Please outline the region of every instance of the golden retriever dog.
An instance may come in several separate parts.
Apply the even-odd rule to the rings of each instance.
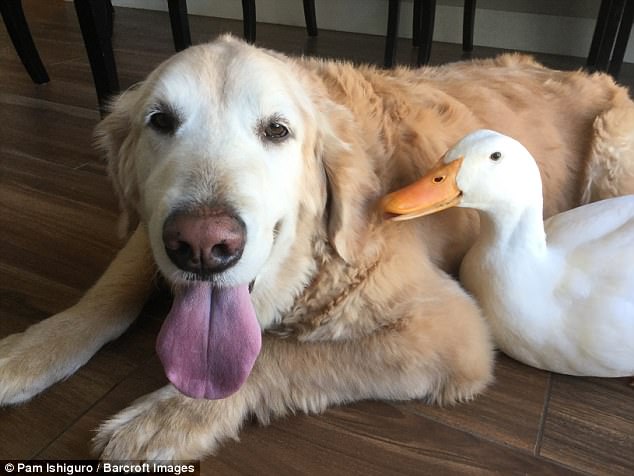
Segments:
[[[423,399],[442,404],[471,399],[491,382],[494,359],[493,346],[479,307],[452,276],[479,229],[475,214],[458,209],[404,223],[386,221],[376,206],[382,196],[422,175],[455,141],[476,128],[494,129],[520,140],[538,161],[543,176],[546,216],[596,199],[634,192],[634,106],[627,93],[606,75],[552,71],[519,54],[430,68],[388,70],[309,58],[291,58],[224,36],[211,43],[190,48],[160,65],[143,83],[118,97],[110,114],[98,127],[97,134],[133,234],[101,278],[75,306],[0,342],[0,403],[11,404],[27,400],[84,364],[102,345],[123,333],[139,313],[158,270],[174,291],[174,302],[157,339],[157,351],[171,384],[135,402],[99,427],[94,446],[104,459],[195,459],[212,452],[225,440],[235,437],[248,416],[263,422],[295,411],[318,412],[330,406],[361,399]]]

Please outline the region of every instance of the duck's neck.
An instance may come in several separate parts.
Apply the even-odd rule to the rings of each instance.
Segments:
[[[486,243],[487,247],[493,246],[498,252],[507,253],[514,253],[519,252],[540,255],[546,251],[546,238],[544,228],[542,202],[540,200],[523,207],[513,206],[507,203],[488,208],[480,211],[481,225],[479,241]]]

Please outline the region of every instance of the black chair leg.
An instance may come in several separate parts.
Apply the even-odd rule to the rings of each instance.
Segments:
[[[112,4],[111,0],[108,0],[109,7],[108,12],[107,18],[108,26],[108,35],[112,38],[114,31],[114,22],[115,10]]]
[[[315,3],[314,0],[303,0],[304,12],[305,19],[307,31],[309,36],[313,37],[318,36],[318,33],[316,17]]]
[[[611,56],[621,20],[625,4],[625,0],[612,0],[602,41],[599,48],[595,67],[599,70],[603,71],[607,71],[609,66]]]
[[[587,64],[591,69],[608,71],[609,67],[616,36],[617,36],[621,19],[624,13],[625,4],[625,0],[602,0],[601,2],[598,16],[587,61]]]
[[[170,20],[175,50],[177,51],[181,51],[191,46],[191,39],[189,25],[188,21],[187,6],[186,0],[168,0],[168,7]]]
[[[463,52],[471,52],[473,49],[474,27],[475,20],[476,6],[476,0],[465,0],[464,4],[463,23]]]
[[[421,30],[422,27],[421,22],[421,0],[414,0],[413,11],[412,37],[413,46],[418,47],[420,46],[420,42]]]
[[[385,49],[384,58],[384,66],[388,68],[393,67],[395,58],[397,39],[399,22],[400,6],[400,0],[389,0],[388,9],[388,20]]]
[[[609,74],[616,78],[618,77],[622,63],[624,58],[634,19],[634,0],[626,0],[626,2],[621,20],[617,37],[614,46],[614,48],[608,69]]]
[[[24,15],[21,0],[0,0],[0,10],[9,35],[17,53],[34,83],[41,84],[49,82],[49,77],[37,51]]]
[[[243,18],[243,22],[244,36],[247,42],[251,43],[255,43],[256,31],[256,13],[255,0],[242,0]]]
[[[421,11],[421,44],[418,53],[417,64],[420,66],[428,63],[430,58],[434,27],[436,6],[436,0],[423,0]]]
[[[90,64],[99,102],[100,111],[105,114],[108,98],[119,91],[119,86],[110,33],[111,28],[108,22],[108,17],[111,6],[109,0],[75,0],[74,3]]]
[[[612,0],[601,0],[600,6],[596,22],[596,24],[587,60],[587,64],[589,67],[596,68],[596,66],[600,48],[604,38],[607,24],[612,4]]]

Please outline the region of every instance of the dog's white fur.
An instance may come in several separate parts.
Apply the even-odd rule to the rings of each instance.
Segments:
[[[605,76],[550,71],[524,57],[506,56],[498,60],[456,64],[436,69],[382,71],[335,62],[290,58],[225,37],[212,44],[191,48],[164,63],[141,85],[118,98],[109,117],[99,127],[100,144],[108,153],[111,176],[130,221],[141,223],[99,281],[76,306],[0,342],[0,404],[23,402],[78,369],[106,342],[119,336],[135,318],[148,294],[156,267],[173,284],[189,278],[167,258],[161,236],[164,221],[173,210],[218,203],[236,210],[246,226],[246,248],[238,264],[213,278],[217,285],[237,285],[255,281],[252,299],[265,334],[262,350],[251,375],[239,392],[221,401],[190,400],[168,386],[141,399],[102,426],[95,441],[104,458],[135,459],[197,458],[215,450],[224,439],[235,437],[248,414],[255,414],[262,423],[293,410],[319,411],[330,405],[366,398],[425,398],[442,403],[470,399],[491,381],[493,359],[489,335],[475,303],[446,272],[454,271],[478,228],[473,214],[457,210],[406,224],[383,223],[374,206],[382,194],[419,176],[462,134],[484,126],[515,136],[531,150],[543,172],[546,214],[550,215],[584,201],[634,191],[634,108],[626,92]],[[167,106],[178,114],[180,125],[172,135],[158,132],[148,125],[152,111]],[[290,137],[274,143],[263,137],[260,125],[272,118],[288,126]]]
[[[315,113],[297,81],[279,59],[252,54],[239,59],[224,57],[206,49],[200,49],[188,57],[178,58],[158,69],[147,81],[160,83],[147,95],[136,97],[137,102],[127,106],[141,115],[159,102],[174,105],[183,122],[173,137],[158,133],[142,134],[130,153],[135,156],[134,164],[140,189],[140,212],[148,226],[151,242],[159,268],[172,280],[182,279],[183,272],[177,269],[165,253],[161,237],[163,224],[168,214],[179,207],[218,202],[230,205],[245,223],[248,240],[240,261],[220,276],[217,284],[232,286],[253,280],[258,273],[267,275],[267,268],[276,270],[294,242],[300,203],[311,208],[310,214],[323,206],[318,197],[307,197],[302,200],[303,175],[302,146],[307,140],[306,135],[312,132],[305,122],[316,122]],[[259,122],[271,116],[292,125],[292,139],[279,144],[268,143],[257,130]],[[200,93],[193,81],[200,81],[198,64],[221,60],[218,67],[235,80],[229,82],[223,77],[211,74],[203,80],[207,88]],[[266,206],[262,206],[262,197],[266,197]],[[252,81],[266,76],[266,81]],[[272,246],[275,231],[276,247]],[[147,119],[139,116],[139,123]]]

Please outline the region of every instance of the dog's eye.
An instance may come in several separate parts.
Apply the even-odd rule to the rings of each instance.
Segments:
[[[502,155],[499,151],[496,151],[491,154],[489,158],[493,161],[498,161],[501,159]]]
[[[264,129],[264,136],[268,139],[272,141],[280,141],[285,139],[289,134],[289,130],[282,124],[278,122],[273,121],[268,124]]]
[[[173,113],[169,112],[160,111],[156,111],[151,114],[149,118],[149,123],[152,128],[158,132],[162,134],[170,134],[174,133],[177,128],[179,123],[177,117]]]

